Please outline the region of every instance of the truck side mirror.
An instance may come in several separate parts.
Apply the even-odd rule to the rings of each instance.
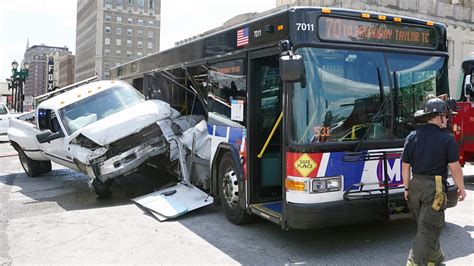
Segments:
[[[300,82],[303,78],[304,72],[304,64],[303,59],[301,55],[293,55],[289,54],[291,55],[284,55],[280,57],[280,76],[282,81],[290,83]]]
[[[456,100],[454,99],[450,99],[446,100],[446,102],[450,111],[456,112],[457,111]]]
[[[473,92],[472,89],[472,75],[467,75],[465,80],[464,89],[465,97],[471,97]]]
[[[49,142],[53,140],[61,138],[65,136],[63,132],[61,131],[56,132],[54,133],[49,130],[46,130],[36,134],[37,141],[40,143],[44,143]]]

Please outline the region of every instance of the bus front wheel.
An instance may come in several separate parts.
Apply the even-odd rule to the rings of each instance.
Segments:
[[[235,224],[243,224],[249,222],[251,218],[251,214],[247,213],[245,209],[240,206],[239,197],[239,181],[237,177],[236,170],[236,166],[235,166],[230,153],[225,153],[221,159],[219,165],[219,197],[224,210],[225,214],[229,221]]]

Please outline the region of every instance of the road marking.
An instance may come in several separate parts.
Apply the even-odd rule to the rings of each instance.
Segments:
[[[9,154],[5,155],[0,155],[0,158],[11,157],[17,156],[19,154]]]

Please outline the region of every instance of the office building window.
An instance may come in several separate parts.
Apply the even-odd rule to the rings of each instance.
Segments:
[[[143,48],[143,45],[142,41],[138,41],[137,44],[137,48]]]
[[[106,45],[110,45],[110,38],[105,38],[104,43]]]
[[[148,38],[153,38],[154,35],[152,31],[148,31]]]
[[[116,39],[116,46],[121,46],[121,39]]]
[[[111,30],[110,26],[106,26],[105,29],[105,33],[110,33],[111,31]]]
[[[112,0],[105,0],[105,3],[108,4],[112,4]]]
[[[110,15],[106,15],[105,17],[105,21],[107,22],[111,22],[111,16]]]
[[[143,19],[138,19],[138,23],[139,25],[143,25],[144,23]]]
[[[136,0],[128,0],[128,5],[134,5],[135,1]]]
[[[119,23],[123,22],[122,21],[122,17],[121,16],[117,16],[116,21]]]
[[[143,55],[141,51],[138,51],[137,53],[137,57],[141,57]]]
[[[107,68],[105,69],[110,68],[110,63],[106,62],[104,62],[104,68]]]
[[[129,58],[133,57],[132,56],[132,52],[131,51],[127,51],[126,57]]]
[[[149,26],[153,26],[154,24],[153,20],[149,20],[148,22]]]
[[[154,9],[154,0],[149,0],[149,7],[150,9]]]
[[[130,24],[133,24],[133,18],[127,18],[127,22]]]
[[[140,8],[144,8],[144,0],[137,0],[138,5]]]
[[[138,36],[141,37],[143,36],[143,30],[138,30],[137,33]]]
[[[116,33],[117,35],[121,35],[122,33],[122,28],[118,27],[117,29],[116,27]]]
[[[154,10],[149,10],[149,15],[154,15]]]
[[[132,36],[133,34],[133,30],[131,29],[127,29],[127,34],[128,36]]]
[[[131,40],[127,40],[127,47],[132,47],[132,41]]]
[[[115,52],[116,56],[121,56],[121,50],[116,50]]]
[[[110,56],[110,49],[104,49],[104,55],[108,56],[109,54]]]
[[[153,43],[152,42],[148,42],[148,49],[153,49]]]
[[[116,5],[123,5],[123,0],[116,0]]]

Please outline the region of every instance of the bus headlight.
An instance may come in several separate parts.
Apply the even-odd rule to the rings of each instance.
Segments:
[[[329,177],[317,178],[313,180],[312,181],[312,186],[311,190],[313,193],[317,193],[333,191],[339,191],[341,188],[341,176],[337,176],[335,177]]]

